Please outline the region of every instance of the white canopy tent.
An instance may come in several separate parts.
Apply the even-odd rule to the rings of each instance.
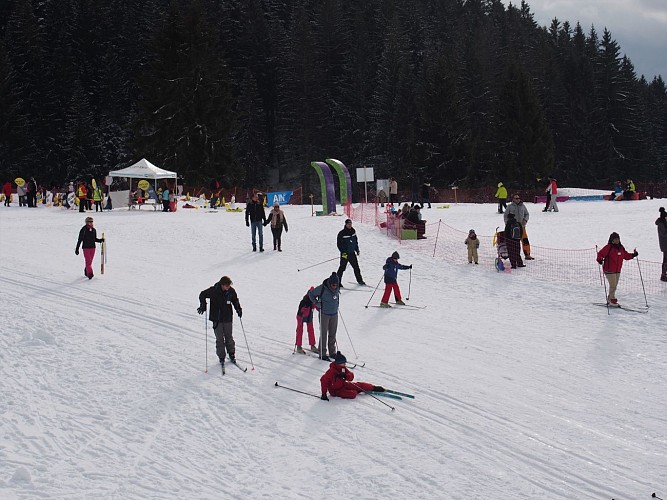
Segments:
[[[109,177],[121,177],[153,180],[155,193],[157,194],[157,181],[160,179],[175,179],[174,192],[177,192],[177,173],[160,168],[154,165],[147,160],[142,158],[141,160],[134,164],[123,169],[109,172]],[[131,179],[130,181],[130,194],[132,191]]]

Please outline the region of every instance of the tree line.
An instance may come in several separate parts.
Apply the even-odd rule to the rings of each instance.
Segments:
[[[350,167],[374,167],[376,178],[393,176],[403,183],[428,180],[435,185],[481,186],[502,181],[529,188],[541,177],[554,174],[560,183],[585,187],[607,186],[620,177],[653,182],[667,175],[667,92],[662,77],[640,77],[610,32],[554,19],[548,27],[538,26],[527,3],[505,7],[500,0],[367,0],[358,3],[340,0],[65,0],[0,0],[0,172],[4,177],[33,176],[44,185],[104,174],[143,158],[183,176],[189,185],[217,179],[224,185],[312,186],[318,182],[309,162],[335,157]]]

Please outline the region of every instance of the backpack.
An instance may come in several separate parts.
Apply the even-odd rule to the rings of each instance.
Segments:
[[[522,225],[516,220],[509,224],[509,237],[512,239],[516,240],[520,240],[522,236],[523,230],[523,229]]]

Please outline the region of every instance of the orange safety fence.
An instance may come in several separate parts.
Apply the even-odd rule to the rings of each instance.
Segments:
[[[464,242],[469,232],[457,229],[441,221],[426,224],[426,238],[418,240],[401,238],[401,220],[392,214],[385,213],[378,204],[365,204],[347,205],[346,210],[347,216],[356,222],[375,225],[389,237],[396,240],[411,251],[431,256],[438,260],[455,264],[468,265],[467,248]],[[531,244],[530,254],[536,260],[524,261],[527,267],[511,270],[512,274],[550,282],[573,283],[603,287],[601,267],[596,260],[596,248],[578,249],[558,249],[543,247]],[[667,293],[667,283],[659,281],[662,263],[644,260],[634,259],[624,263],[621,275],[621,285],[623,292],[634,292],[654,295]],[[477,234],[480,244],[478,251],[479,266],[496,270],[497,249],[494,245],[494,235],[483,235]],[[509,268],[509,260],[504,260],[505,265]],[[604,296],[602,291],[601,300]]]

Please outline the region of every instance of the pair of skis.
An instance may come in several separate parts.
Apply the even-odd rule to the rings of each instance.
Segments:
[[[295,350],[291,353],[294,354],[301,354],[305,355],[319,359],[321,359],[318,353],[313,352],[309,350],[305,350],[301,353],[300,353]],[[365,366],[365,362],[361,362],[353,363],[348,362],[347,367],[351,369],[358,368],[356,367],[362,368]]]
[[[614,305],[609,304],[605,303],[600,303],[594,302],[593,305],[604,307],[608,307],[610,309],[618,309],[632,312],[641,313],[646,313],[648,312],[648,308],[634,308],[621,305],[618,304]]]
[[[414,399],[415,397],[414,395],[406,393],[393,390],[386,389],[382,392],[378,391],[365,391],[366,393],[371,395],[376,396],[384,397],[397,400],[401,400],[405,398]]]
[[[396,309],[402,309],[404,308],[410,310],[421,310],[426,308],[428,306],[417,306],[410,304],[402,304],[404,305],[397,304],[393,304],[395,305],[390,305],[389,307],[377,305],[371,305],[366,307],[373,307],[387,309],[391,308]]]
[[[235,366],[244,373],[247,372],[247,367],[242,367],[236,362],[231,362],[231,364]],[[220,363],[222,375],[224,376],[226,374],[225,367],[225,363],[223,362],[221,363]]]

